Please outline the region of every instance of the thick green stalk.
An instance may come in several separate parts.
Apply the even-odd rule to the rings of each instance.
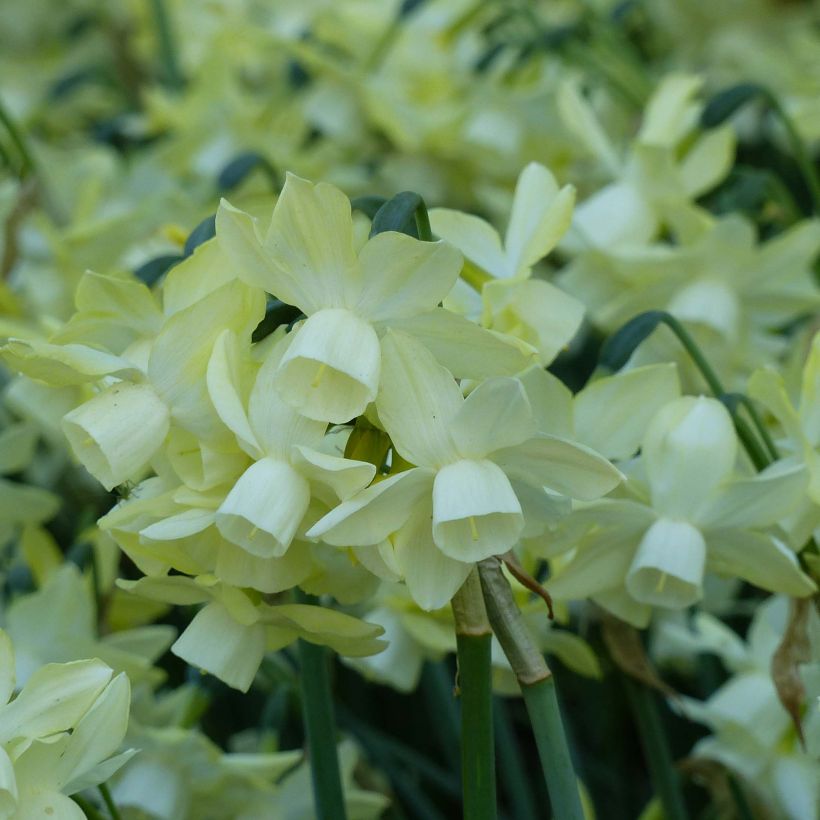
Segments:
[[[578,788],[558,702],[554,680],[551,676],[531,685],[522,685],[522,692],[533,729],[544,776],[547,784],[555,820],[583,820],[584,816]]]
[[[680,781],[661,721],[654,692],[639,683],[624,677],[624,681],[627,693],[638,727],[645,756],[655,790],[663,806],[665,820],[687,820],[688,816],[681,789]]]
[[[311,770],[316,816],[319,820],[347,820],[337,750],[336,726],[329,675],[327,649],[300,639],[298,643],[302,708]],[[304,603],[317,604],[315,597],[299,592],[299,600]]]
[[[497,804],[496,795],[491,673],[491,647],[492,633],[485,609],[478,572],[474,569],[452,601],[456,629],[458,670],[458,686],[461,698],[461,749],[463,812],[464,820],[495,820]]]
[[[98,788],[112,820],[122,820],[122,817],[112,797],[107,784],[103,783],[98,786]]]
[[[78,795],[73,795],[71,799],[78,805],[85,815],[88,820],[105,820],[102,814],[98,811],[94,805],[77,794]]]
[[[513,816],[517,820],[537,820],[538,816],[535,798],[530,787],[524,758],[517,742],[508,705],[505,698],[498,697],[494,703],[494,721],[498,766],[502,784]]]
[[[515,603],[509,583],[503,574],[499,560],[487,559],[479,563],[479,573],[488,617],[494,633],[502,647],[521,688],[534,734],[555,820],[583,820],[584,816],[576,777],[573,768],[551,672],[531,636]]]

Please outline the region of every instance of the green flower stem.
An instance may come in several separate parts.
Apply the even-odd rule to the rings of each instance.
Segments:
[[[112,820],[122,820],[122,817],[112,797],[107,784],[103,783],[98,786],[99,790]]]
[[[661,801],[663,807],[665,820],[687,820],[688,816],[681,789],[680,781],[661,721],[654,691],[624,676],[626,690],[638,727],[645,756],[655,790]]]
[[[768,89],[764,89],[766,98],[769,105],[779,118],[784,128],[794,158],[808,188],[812,203],[812,209],[815,214],[820,214],[820,180],[811,157],[791,118],[782,106],[778,98]]]
[[[311,768],[314,799],[317,820],[346,820],[346,811],[339,767],[336,740],[336,728],[328,668],[327,652],[325,648],[300,639],[298,645],[303,713]],[[312,596],[301,596],[305,603],[316,603]]]
[[[555,820],[583,820],[584,816],[580,800],[579,792],[559,707],[554,679],[550,676],[532,685],[522,685],[522,692],[533,729],[537,747],[553,810]]]
[[[36,168],[36,164],[32,153],[22,132],[19,128],[0,99],[0,122],[4,127],[11,141],[18,153],[21,164],[19,170],[20,179],[24,179],[30,174],[35,172]]]
[[[458,682],[462,705],[461,716],[461,753],[463,808],[463,820],[494,820],[497,815],[491,679],[491,648],[492,632],[485,609],[478,572],[474,569],[452,600],[457,642]]]
[[[662,321],[670,328],[690,356],[701,373],[709,388],[717,398],[722,399],[727,393],[720,379],[692,337],[682,324],[672,314],[664,313]],[[758,471],[768,466],[772,461],[757,440],[751,427],[736,412],[732,412],[733,420],[739,437],[750,458]],[[753,418],[764,441],[766,438],[760,418],[755,414]]]
[[[79,795],[74,795],[70,798],[78,805],[89,820],[106,820],[103,816],[92,803],[88,801]]]
[[[151,9],[153,14],[161,61],[162,63],[165,82],[170,88],[177,89],[182,88],[184,81],[179,67],[175,42],[168,13],[163,0],[150,0]]]
[[[583,820],[584,816],[577,782],[561,717],[553,677],[542,655],[534,643],[515,603],[509,583],[503,574],[499,560],[487,559],[479,563],[479,572],[488,618],[520,685],[534,734],[555,820]]]
[[[497,697],[494,702],[494,726],[499,770],[512,815],[517,820],[537,820],[538,816],[535,799],[527,777],[525,761],[517,742],[508,705],[505,698]]]
[[[738,820],[754,820],[754,814],[749,804],[743,789],[735,775],[728,773],[727,775],[728,785],[734,801]]]

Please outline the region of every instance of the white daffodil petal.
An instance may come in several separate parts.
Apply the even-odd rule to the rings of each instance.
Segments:
[[[346,500],[369,485],[376,472],[375,466],[369,463],[330,455],[305,447],[296,445],[292,452],[292,464],[311,483],[315,482],[330,488],[340,500]]]
[[[276,593],[291,589],[309,577],[316,568],[307,545],[297,539],[282,557],[259,557],[232,543],[224,541],[219,547],[214,573],[225,583],[233,586],[252,588],[264,593]]]
[[[546,586],[551,595],[558,599],[582,599],[599,594],[612,587],[620,584],[628,572],[638,541],[634,533],[629,531],[621,533],[616,530],[607,530],[585,539],[570,562],[559,570],[547,581]]]
[[[550,252],[569,228],[575,200],[575,190],[573,186],[565,186],[559,190],[551,171],[539,163],[531,162],[522,171],[517,182],[510,219],[505,238],[505,249],[507,257],[507,276],[514,276],[525,271]]]
[[[422,466],[436,466],[456,458],[457,454],[448,429],[449,424],[463,404],[462,394],[452,375],[436,361],[432,354],[421,344],[405,334],[388,331],[382,341],[383,372],[377,406],[380,419],[400,454],[413,463]]]
[[[576,395],[574,403],[575,430],[578,440],[610,459],[625,459],[634,455],[651,419],[664,405],[680,396],[680,387],[676,364],[671,363],[645,366],[593,381]]]
[[[643,536],[626,578],[626,589],[635,600],[646,605],[675,609],[681,609],[696,603],[702,596],[702,585],[706,556],[706,544],[700,531],[688,523],[661,518],[654,523]]]
[[[539,365],[533,365],[518,376],[528,396],[536,421],[537,431],[565,438],[574,439],[573,402],[572,392],[554,375]]]
[[[178,514],[161,519],[139,531],[141,537],[157,541],[174,540],[187,537],[201,532],[209,526],[214,523],[214,511],[210,509],[189,509]]]
[[[482,292],[485,306],[483,324],[518,339],[535,348],[543,365],[549,365],[562,350],[566,349],[580,328],[585,312],[584,304],[575,297],[546,281],[533,279],[494,280],[485,285]]]
[[[4,748],[0,745],[0,816],[4,818],[13,817],[18,801],[18,792],[13,764]]]
[[[455,560],[447,556],[434,544],[431,529],[432,510],[429,502],[417,505],[411,517],[392,539],[396,553],[396,559],[410,594],[418,605],[425,611],[431,611],[446,605],[461,586],[473,567],[472,563]]]
[[[225,432],[208,394],[206,375],[215,340],[227,329],[232,330],[240,340],[246,340],[265,315],[265,293],[238,280],[232,280],[193,304],[170,317],[153,343],[148,364],[149,379],[159,395],[171,409],[174,420],[190,432],[206,440]]]
[[[321,307],[338,308],[352,306],[362,285],[356,275],[358,265],[353,245],[353,226],[350,201],[339,189],[328,183],[314,184],[289,172],[274,210],[270,226],[264,240],[264,247],[277,266],[293,281],[301,283]]]
[[[524,520],[520,504],[505,473],[492,461],[464,459],[441,468],[436,475],[433,488],[433,536],[436,546],[452,559],[464,562],[475,562],[493,555],[505,553],[517,542],[524,528]]]
[[[376,398],[381,368],[381,354],[378,336],[372,325],[347,309],[325,309],[313,314],[298,330],[277,371],[274,383],[287,403],[307,417],[315,420],[343,423],[363,413],[367,405]]]
[[[131,689],[128,677],[123,672],[113,679],[73,730],[70,739],[53,772],[54,779],[61,787],[70,785],[72,780],[78,778],[117,751],[124,738],[128,725]]]
[[[250,285],[271,293],[284,302],[298,307],[307,314],[319,309],[321,302],[320,292],[313,294],[307,284],[300,280],[299,273],[276,263],[259,238],[255,219],[222,199],[216,215],[216,240],[220,249],[231,263],[240,279]]]
[[[496,230],[487,222],[476,216],[445,208],[435,208],[430,210],[429,215],[432,232],[455,246],[468,260],[495,277],[503,276],[506,266],[506,259],[501,247],[501,240]]]
[[[244,692],[248,691],[258,670],[265,652],[265,627],[259,623],[244,625],[235,620],[222,604],[213,602],[201,609],[171,648],[172,652],[192,666],[213,674],[230,686]]]
[[[95,381],[106,375],[118,375],[122,377],[140,377],[140,372],[131,363],[121,358],[85,345],[75,344],[57,345],[35,340],[11,338],[0,349],[0,356],[11,371],[22,373],[30,378],[58,387],[82,384]]]
[[[245,409],[245,398],[242,387],[243,376],[248,369],[241,359],[237,337],[231,330],[225,330],[216,340],[207,368],[206,378],[209,396],[220,418],[234,433],[242,446],[250,453],[256,456],[260,454],[259,446],[251,428]]]
[[[669,403],[654,417],[643,439],[642,451],[654,506],[661,513],[671,518],[690,518],[697,515],[711,500],[716,489],[730,474],[734,466],[737,449],[737,440],[731,417],[722,403],[712,398],[686,396]]]
[[[511,378],[498,377],[482,383],[469,394],[449,425],[451,435],[460,455],[464,458],[482,458],[492,451],[505,447],[518,445],[535,434],[536,429],[531,406],[521,381]]]
[[[546,487],[555,492],[583,500],[594,500],[608,493],[622,481],[623,476],[610,462],[589,448],[555,436],[541,434],[516,447],[501,449],[491,455],[492,460],[511,476],[538,487]]]
[[[248,402],[250,427],[256,440],[265,454],[287,460],[290,456],[293,445],[304,445],[314,448],[320,446],[327,428],[327,421],[309,418],[300,413],[284,400],[277,386],[278,370],[291,336],[279,341],[269,353],[257,374]]]
[[[59,818],[59,820],[86,820],[86,815],[77,803],[64,795],[54,791],[34,793],[23,798],[19,804],[17,810],[13,815],[14,820],[43,820],[43,818]]]
[[[20,737],[38,738],[65,731],[74,726],[91,706],[110,680],[113,671],[98,659],[61,664],[48,664],[40,668],[31,676],[21,692],[13,701],[0,708],[0,744]]]
[[[359,256],[363,286],[362,294],[355,306],[356,313],[373,321],[380,321],[416,315],[433,309],[448,295],[458,278],[462,260],[458,249],[445,242],[423,242],[402,233],[388,231],[376,235],[365,244]]]
[[[771,536],[737,529],[716,529],[705,532],[708,549],[708,569],[720,575],[741,578],[763,589],[802,598],[814,592],[816,587],[812,580],[801,570],[793,553]]]
[[[308,538],[320,539],[329,544],[337,546],[367,546],[379,544],[404,524],[420,500],[431,492],[434,472],[423,468],[416,468],[395,475],[375,483],[329,512],[306,533]]]
[[[259,557],[280,556],[284,554],[291,542],[308,508],[310,500],[310,487],[306,479],[287,462],[266,458],[251,465],[239,479],[216,512],[215,523],[223,537]]]
[[[698,518],[698,523],[709,528],[752,528],[769,526],[777,523],[784,518],[799,504],[808,482],[808,472],[800,465],[784,469],[773,466],[753,478],[735,481],[719,491],[712,502]]]
[[[108,490],[137,475],[145,468],[151,458],[163,443],[170,427],[170,414],[167,406],[149,385],[120,382],[110,387],[66,415],[63,421],[63,428],[73,452],[90,473]]]
[[[391,321],[391,328],[411,336],[424,345],[433,355],[435,359],[459,378],[485,378],[495,376],[516,375],[537,360],[537,351],[530,345],[513,337],[485,329],[463,317],[437,307],[432,311],[409,318]]]

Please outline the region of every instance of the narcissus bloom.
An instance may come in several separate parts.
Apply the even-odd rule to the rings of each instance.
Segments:
[[[19,820],[47,816],[69,820],[83,820],[85,814],[67,796],[104,782],[136,752],[132,750],[114,756],[125,736],[129,716],[130,683],[123,673],[112,678],[112,669],[97,659],[44,665],[32,675],[17,696],[12,698],[15,687],[15,657],[9,636],[0,629],[0,706],[0,816],[5,820]]]
[[[574,558],[549,581],[548,588],[558,599],[590,597],[625,620],[642,627],[647,624],[654,606],[674,609],[686,607],[700,600],[705,570],[743,578],[763,588],[796,596],[810,595],[816,587],[800,569],[792,552],[767,531],[797,504],[806,484],[805,469],[776,464],[753,478],[733,477],[738,444],[731,418],[722,403],[710,398],[683,397],[670,402],[654,417],[642,441],[641,459],[648,487],[633,479],[626,487],[638,500],[614,499],[588,505],[562,524],[566,535],[564,546],[575,545]]]
[[[532,267],[552,250],[570,226],[576,190],[571,185],[559,188],[551,172],[539,163],[529,163],[518,178],[504,243],[493,226],[476,216],[444,208],[433,209],[430,213],[431,226],[435,233],[459,249],[470,265],[476,266],[489,280],[481,284],[467,271],[463,277],[476,286],[480,294],[464,294],[465,286],[444,304],[454,306],[465,298],[467,312],[472,312],[473,302],[484,326],[513,335],[533,345],[538,351],[542,364],[548,365],[577,332],[585,312],[582,303],[544,280],[531,278]]]
[[[356,252],[350,202],[341,191],[325,182],[315,185],[289,173],[266,234],[261,238],[252,217],[223,201],[217,215],[217,239],[243,279],[300,308],[308,318],[302,323],[274,375],[273,384],[288,404],[310,419],[343,423],[361,414],[378,393],[382,364],[380,337],[387,326],[396,326],[422,340],[460,376],[472,377],[515,372],[526,365],[528,356],[511,340],[506,341],[438,307],[458,278],[462,256],[447,242],[423,242],[393,231],[377,234]]]
[[[448,602],[477,560],[508,551],[521,537],[530,505],[549,504],[546,490],[587,500],[600,497],[618,484],[622,475],[605,459],[589,449],[558,437],[537,433],[532,411],[520,381],[508,378],[491,379],[481,384],[465,399],[452,375],[419,343],[390,330],[383,340],[384,371],[378,404],[379,416],[398,454],[416,466],[378,482],[334,509],[306,533],[338,546],[376,545],[391,537],[399,567],[414,599],[425,609],[434,609]]]

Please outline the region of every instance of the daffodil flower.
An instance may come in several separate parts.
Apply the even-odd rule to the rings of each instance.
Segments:
[[[12,644],[7,634],[0,629],[0,770],[0,814],[7,820],[24,820],[35,817],[51,816],[73,820],[82,820],[86,815],[67,796],[104,782],[136,753],[132,750],[115,755],[125,736],[129,716],[130,688],[128,678],[122,673],[112,678],[112,669],[97,659],[44,665],[32,675],[17,696],[12,698],[15,687],[15,659]]]
[[[350,204],[345,194],[326,182],[315,185],[289,173],[265,237],[260,239],[254,219],[223,201],[217,215],[217,239],[243,279],[300,308],[307,315],[274,374],[273,385],[288,404],[312,420],[344,423],[361,414],[376,397],[383,368],[380,338],[388,326],[396,326],[424,341],[444,363],[466,378],[516,372],[527,365],[528,355],[521,347],[438,307],[457,279],[461,265],[461,254],[446,242],[423,242],[390,230],[373,237],[356,253]]]
[[[561,438],[537,433],[532,411],[520,381],[502,377],[482,383],[465,399],[452,375],[420,344],[391,330],[383,340],[384,371],[378,405],[380,418],[397,452],[416,466],[378,482],[337,507],[310,529],[306,535],[339,546],[378,544],[390,537],[404,578],[415,600],[423,609],[434,609],[448,602],[477,560],[508,551],[521,538],[531,495],[515,487],[535,488],[536,503],[545,490],[585,499],[599,498],[618,484],[622,475],[604,458],[584,447]]]
[[[515,336],[533,345],[537,349],[542,364],[548,365],[577,332],[584,314],[584,307],[578,300],[544,280],[531,278],[532,267],[552,250],[569,227],[576,193],[572,185],[559,188],[550,170],[537,163],[529,163],[519,175],[503,245],[498,233],[492,225],[477,216],[443,208],[432,209],[430,213],[431,226],[435,233],[458,248],[470,264],[480,269],[488,280],[474,283],[479,293],[471,300],[468,294],[467,310],[471,313],[471,302],[477,300],[477,311],[483,326]],[[445,306],[451,306],[452,299],[445,301]]]
[[[247,400],[248,410],[246,415],[238,385],[232,377],[241,367],[236,337],[226,330],[216,343],[208,370],[208,382],[211,399],[222,419],[254,461],[237,481],[215,514],[216,526],[225,538],[260,558],[282,556],[287,550],[308,510],[312,497],[320,496],[334,504],[338,498],[345,499],[368,485],[375,474],[373,464],[336,457],[320,451],[327,425],[301,415],[281,399],[276,387],[280,364],[296,341],[292,336],[285,337],[270,352],[258,372]]]
[[[590,597],[618,616],[640,627],[648,623],[653,607],[676,609],[692,605],[701,598],[705,570],[740,577],[765,589],[802,597],[815,591],[815,584],[801,571],[791,550],[767,531],[795,506],[806,485],[805,469],[776,464],[754,478],[735,478],[733,474],[737,455],[737,440],[729,413],[719,401],[703,397],[682,397],[667,404],[652,420],[642,441],[641,460],[649,487],[645,498],[636,481],[630,481],[640,500],[614,499],[587,506],[562,523],[567,535],[564,544],[577,546],[571,562],[559,570],[546,586],[559,599]]]
[[[214,674],[229,685],[242,691],[248,690],[266,652],[281,649],[299,638],[329,646],[341,654],[364,655],[380,652],[384,645],[378,638],[382,631],[380,627],[368,624],[344,613],[322,607],[299,604],[269,605],[253,599],[260,597],[227,585],[215,576],[210,574],[191,578],[180,575],[143,578],[135,582],[119,581],[121,587],[153,600],[186,605],[205,604],[172,646],[171,651],[191,665]]]

